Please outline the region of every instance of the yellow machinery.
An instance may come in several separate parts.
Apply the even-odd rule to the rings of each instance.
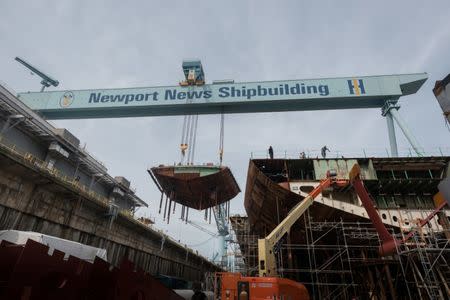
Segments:
[[[294,224],[312,204],[315,198],[325,189],[333,185],[340,186],[345,186],[349,184],[349,180],[340,180],[336,178],[336,172],[332,171],[329,171],[326,179],[321,182],[309,195],[293,208],[286,218],[265,238],[261,239],[258,239],[259,277],[264,277],[268,276],[276,278],[277,274],[275,254],[273,250],[276,245],[284,235],[290,231],[290,229]]]

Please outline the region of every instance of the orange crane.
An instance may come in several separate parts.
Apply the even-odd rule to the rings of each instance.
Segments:
[[[439,187],[440,191],[434,196],[436,209],[433,212],[420,222],[416,228],[412,230],[401,240],[393,237],[387,230],[376,210],[372,200],[365,187],[360,177],[361,172],[358,164],[355,164],[352,168],[349,175],[350,182],[355,190],[361,201],[370,219],[375,227],[382,242],[379,251],[380,255],[384,256],[393,254],[398,248],[400,246],[411,238],[416,232],[420,228],[427,224],[447,203],[444,197],[444,187]]]

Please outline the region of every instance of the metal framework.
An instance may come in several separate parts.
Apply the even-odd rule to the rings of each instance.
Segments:
[[[412,240],[398,248],[396,253],[391,256],[380,257],[378,253],[381,241],[371,223],[366,223],[347,221],[318,222],[314,221],[308,210],[301,221],[305,229],[304,233],[305,239],[303,243],[293,244],[286,240],[279,249],[278,262],[280,275],[300,281],[307,286],[313,299],[351,299],[355,297],[361,299],[450,299],[450,268],[448,264],[450,257],[450,241],[445,237],[448,232],[442,231],[435,231],[431,228],[425,228],[414,235]],[[239,242],[239,253],[242,253],[245,264],[245,269],[241,270],[243,274],[251,275],[257,273],[257,236],[253,235],[248,223],[244,217],[234,216],[230,218],[233,226],[234,238]],[[399,240],[408,234],[407,228],[390,232]]]
[[[283,275],[299,279],[310,288],[313,299],[352,299],[352,297],[361,297],[361,299],[450,299],[450,269],[448,265],[450,254],[450,243],[443,232],[437,232],[430,228],[425,229],[418,234],[408,243],[397,249],[397,253],[387,257],[380,257],[377,252],[380,245],[380,239],[374,228],[369,223],[349,222],[314,222],[308,211],[304,219],[306,238],[305,244],[284,244],[281,251],[299,251],[305,254],[304,258],[307,262],[307,266],[299,268],[282,268]],[[397,238],[403,238],[407,233],[402,231],[396,234]]]

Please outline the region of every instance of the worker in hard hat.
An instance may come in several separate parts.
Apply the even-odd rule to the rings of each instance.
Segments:
[[[270,159],[273,159],[274,158],[274,154],[272,146],[269,146],[268,152],[269,154]]]
[[[239,300],[249,300],[249,295],[245,284],[242,284],[241,287],[241,292],[239,294]]]
[[[330,152],[330,151],[326,145],[322,147],[321,150],[321,154],[322,158],[326,158],[326,151]]]

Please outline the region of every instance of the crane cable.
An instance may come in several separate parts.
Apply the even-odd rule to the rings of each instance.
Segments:
[[[184,117],[180,147],[181,153],[180,164],[184,164],[186,158],[186,165],[192,165],[194,160],[195,148],[196,139],[198,123],[198,114],[196,115],[185,115]],[[188,104],[193,102],[193,99],[187,99],[186,102]],[[186,156],[187,153],[187,158]]]
[[[194,118],[194,123],[193,136],[192,147],[190,154],[191,152],[191,160],[190,162],[192,166],[194,162],[195,149],[196,147],[196,138],[197,134],[198,120],[198,115],[195,115]]]
[[[185,153],[187,149],[187,145],[185,142],[185,135],[187,128],[187,121],[188,117],[186,114],[184,117],[182,132],[181,140],[180,144],[181,156],[180,160],[180,164],[182,164],[185,156]]]
[[[189,247],[195,247],[200,246],[205,244],[214,238],[215,238],[215,236],[211,236],[211,237],[204,241],[197,244],[192,244],[186,245]]]
[[[190,150],[188,151],[187,164],[188,165],[192,164],[193,162],[193,157],[194,139],[194,135],[196,135],[196,132],[194,132],[195,128],[195,117],[197,116],[191,115],[190,116],[190,126],[188,136],[188,143],[190,146]]]
[[[220,132],[219,149],[219,156],[220,166],[222,165],[224,150],[224,114],[222,111],[220,119]]]

